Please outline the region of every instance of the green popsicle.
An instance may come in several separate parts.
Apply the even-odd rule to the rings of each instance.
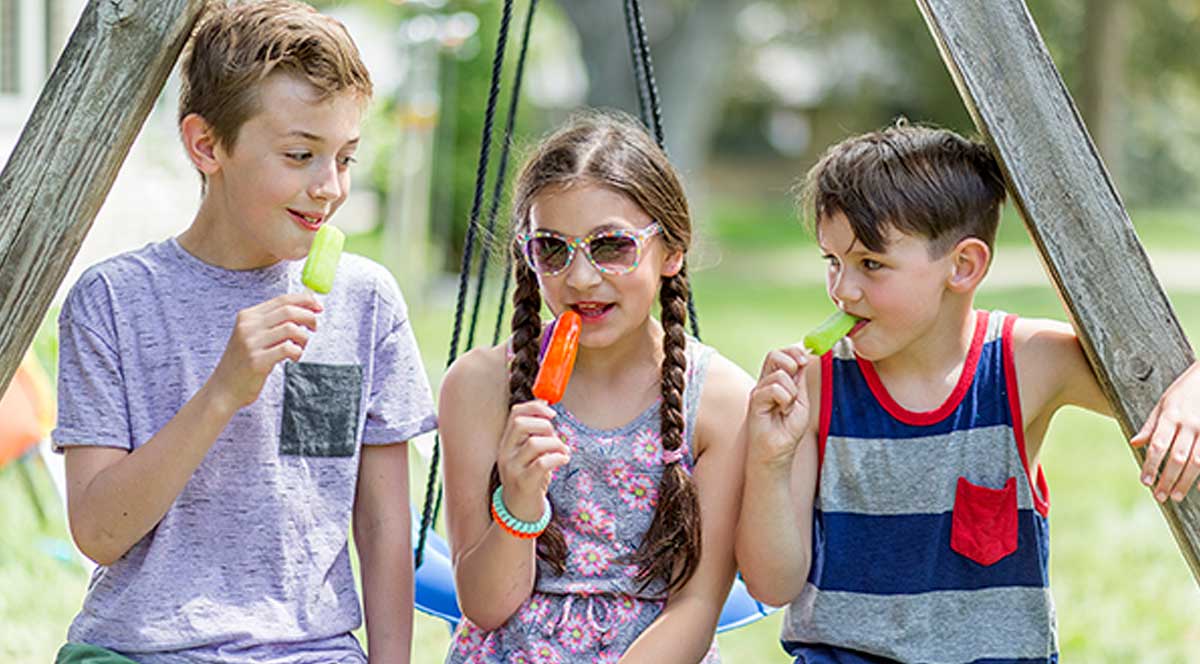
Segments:
[[[803,345],[815,355],[820,356],[826,353],[843,337],[851,331],[859,319],[840,310],[830,316],[816,328],[803,337]]]
[[[338,229],[329,225],[322,225],[316,232],[302,272],[302,283],[311,290],[318,293],[326,294],[331,290],[333,281],[344,243],[344,234]]]

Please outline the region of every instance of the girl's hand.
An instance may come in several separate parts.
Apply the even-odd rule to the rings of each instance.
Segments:
[[[759,380],[750,395],[746,424],[749,438],[749,459],[786,470],[790,469],[797,446],[807,428],[810,412],[807,393],[802,373],[813,358],[800,344],[769,352],[764,361]]]
[[[276,364],[285,359],[299,360],[311,334],[317,328],[317,315],[323,308],[312,293],[302,292],[282,295],[238,312],[233,330],[223,355],[210,378],[211,385],[227,398],[234,407],[239,409],[256,401],[267,377]]]
[[[1142,470],[1142,484],[1154,487],[1155,498],[1162,503],[1169,497],[1177,502],[1182,501],[1200,476],[1200,362],[1197,362],[1177,378],[1164,393],[1141,429],[1130,442],[1134,447],[1149,444]],[[1160,470],[1160,465],[1165,458],[1166,463]]]
[[[570,450],[557,435],[553,425],[554,411],[544,401],[536,400],[514,405],[511,409],[501,440],[497,461],[503,492],[505,506],[513,516],[524,521],[537,521],[542,515],[543,503],[553,471],[569,462]]]

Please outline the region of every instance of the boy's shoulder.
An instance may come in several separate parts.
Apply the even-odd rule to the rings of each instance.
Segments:
[[[401,318],[407,318],[407,306],[396,279],[388,269],[376,261],[361,255],[347,253],[342,255],[334,283],[336,288],[345,288],[350,296],[360,298],[364,297],[377,298],[379,307],[395,314]]]
[[[168,243],[170,239],[147,244],[141,247],[114,255],[91,265],[84,270],[68,290],[64,304],[64,313],[83,307],[91,309],[110,304],[111,295],[116,292],[128,293],[137,289],[139,285],[167,272],[170,259]]]
[[[1045,360],[1052,362],[1056,354],[1077,346],[1078,338],[1073,328],[1067,323],[1050,319],[1017,317],[1013,325],[1011,342],[1016,352],[1045,356]]]
[[[83,286],[85,287],[98,281],[118,282],[131,280],[154,272],[170,263],[171,259],[169,249],[170,239],[146,244],[139,248],[128,250],[106,258],[87,267],[75,282],[75,287]]]
[[[1013,327],[1012,338],[1012,353],[1023,408],[1027,421],[1053,415],[1062,405],[1075,405],[1097,412],[1107,412],[1108,406],[1074,329],[1070,324],[1059,321],[1034,318],[1017,320]]]

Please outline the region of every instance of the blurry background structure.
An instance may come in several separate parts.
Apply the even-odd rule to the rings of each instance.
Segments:
[[[915,3],[879,0],[650,0],[643,4],[662,103],[668,153],[686,177],[700,241],[691,261],[705,340],[754,373],[766,349],[792,341],[829,310],[822,283],[824,269],[791,204],[792,186],[830,143],[905,117],[973,134],[973,127]],[[445,362],[453,285],[472,197],[483,113],[501,3],[497,0],[348,0],[313,3],[347,23],[377,83],[354,176],[354,194],[335,221],[351,235],[349,247],[392,268],[409,300],[419,342],[435,383]],[[1200,339],[1200,52],[1200,4],[1192,0],[1026,0],[1112,175],[1185,329]],[[1185,662],[1200,646],[1200,595],[1132,465],[1114,424],[1069,411],[1052,428],[1044,460],[1054,495],[1052,585],[1058,602],[1063,658],[1091,662]],[[518,121],[516,155],[581,104],[637,111],[620,3],[615,0],[544,1],[536,17]],[[30,542],[67,539],[61,514],[48,525],[39,523],[11,466],[0,468],[0,654],[16,661],[49,661],[86,589],[86,573],[71,556]],[[175,127],[177,83],[173,78],[151,114],[60,291],[62,296],[87,264],[184,230],[198,201],[199,184],[178,143]],[[7,158],[43,83],[85,4],[84,0],[0,0],[0,164]],[[1009,208],[1002,225],[995,267],[982,291],[980,305],[1057,318],[1066,317],[1018,218]],[[777,618],[721,637],[728,662],[786,662],[777,644]],[[441,623],[420,621],[417,662],[440,662],[448,635]],[[47,370],[54,369],[53,310],[34,347]],[[421,458],[414,455],[414,486],[422,485]]]

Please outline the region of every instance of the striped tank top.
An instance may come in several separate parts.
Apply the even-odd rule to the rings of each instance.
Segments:
[[[1014,316],[979,310],[974,335],[958,384],[943,405],[924,414],[908,411],[891,398],[871,363],[856,357],[846,338],[822,358],[818,487],[814,510],[812,567],[805,588],[786,610],[781,641],[798,663],[923,662],[958,663],[1057,662],[1055,612],[1048,582],[1048,492],[1041,468],[1031,469],[1027,458],[1011,344]]]

